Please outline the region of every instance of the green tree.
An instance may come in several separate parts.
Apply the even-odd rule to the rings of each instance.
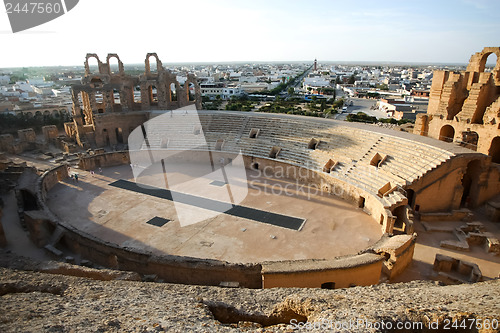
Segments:
[[[326,108],[326,101],[323,99],[321,102],[320,108],[320,112],[323,112]]]
[[[354,84],[356,79],[354,74],[352,74],[349,78],[348,80],[348,84]]]
[[[288,91],[288,95],[292,96],[294,93],[294,88],[293,87],[289,87],[287,93]]]

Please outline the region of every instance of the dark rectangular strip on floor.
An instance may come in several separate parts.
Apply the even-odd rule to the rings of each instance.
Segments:
[[[148,224],[155,225],[153,226],[161,227],[170,221],[171,220],[159,217],[155,217],[151,219],[146,223]]]
[[[284,215],[265,211],[253,208],[233,204],[232,208],[228,208],[228,203],[178,192],[172,192],[168,190],[135,183],[127,180],[120,179],[108,185],[168,200],[173,201],[172,193],[174,193],[177,202],[187,204],[201,208],[219,212],[229,215],[239,217],[294,230],[300,230],[305,221],[304,219]]]
[[[209,184],[212,185],[221,187],[225,185],[226,185],[226,183],[222,181],[216,180],[213,181]]]

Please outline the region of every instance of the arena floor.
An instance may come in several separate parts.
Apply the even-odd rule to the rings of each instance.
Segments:
[[[79,175],[79,180],[68,179],[58,184],[49,192],[47,202],[50,209],[62,219],[83,231],[107,241],[126,247],[147,250],[159,255],[167,254],[245,263],[293,259],[322,259],[357,253],[375,243],[382,236],[380,225],[361,210],[333,195],[318,193],[317,189],[304,187],[289,179],[269,178],[255,170],[246,170],[249,185],[247,195],[242,197],[242,192],[232,185],[231,199],[241,197],[236,203],[242,207],[305,220],[298,230],[272,224],[272,220],[246,218],[219,212],[187,203],[178,203],[167,199],[109,185],[118,180],[134,181],[131,165],[103,168],[102,173],[71,170]],[[177,181],[167,182],[178,191],[190,193],[188,187],[195,187],[201,196],[228,192],[221,184],[207,186],[207,179],[192,177],[197,171],[192,162],[174,165]],[[142,183],[160,188],[165,187],[161,177],[153,178],[151,174],[140,178]],[[226,167],[226,172],[231,173],[230,167]],[[237,186],[245,187],[243,182]]]

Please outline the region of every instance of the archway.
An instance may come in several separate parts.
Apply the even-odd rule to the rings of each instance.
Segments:
[[[120,68],[119,59],[115,56],[109,56],[108,59],[109,72],[113,75],[120,74]]]
[[[133,97],[134,103],[141,103],[141,89],[140,85],[136,85],[133,90]]]
[[[158,105],[158,93],[157,89],[155,85],[150,85],[148,88],[148,96],[150,105],[154,106]]]
[[[468,148],[472,150],[477,151],[477,146],[479,138],[479,134],[477,132],[473,131],[463,131],[462,134],[462,139],[461,146]]]
[[[453,142],[454,138],[455,132],[454,128],[450,125],[446,125],[441,128],[439,136],[439,140],[447,142]]]
[[[113,91],[113,96],[112,98],[114,107],[115,106],[120,106],[121,108],[121,100],[120,91],[118,89],[114,88]]]
[[[99,59],[95,56],[88,56],[87,60],[88,74],[99,74]]]
[[[188,101],[195,101],[195,87],[194,83],[190,82],[186,82],[187,92],[187,97]]]
[[[145,66],[145,71],[146,75],[155,74],[157,74],[162,67],[162,64],[158,57],[156,53],[149,53],[146,55]],[[151,63],[150,59],[152,58],[156,60],[156,62]]]
[[[497,136],[492,140],[490,148],[488,152],[488,155],[492,157],[492,162],[496,163],[500,163],[500,136]]]
[[[110,140],[109,135],[107,129],[103,129],[102,132],[104,140],[105,146],[110,146]]]
[[[493,52],[489,52],[491,53],[486,53],[482,58],[480,62],[480,72],[489,72],[493,71],[494,68],[497,67],[499,61],[498,56]]]
[[[124,142],[123,137],[123,133],[121,128],[115,128],[115,132],[117,140],[118,143],[122,143]]]
[[[177,98],[176,87],[175,83],[171,83],[170,86],[170,101],[177,101]]]
[[[480,160],[474,160],[469,162],[467,166],[466,171],[462,179],[463,192],[460,204],[461,207],[468,207],[473,208],[477,199],[477,187],[481,170],[481,164]]]

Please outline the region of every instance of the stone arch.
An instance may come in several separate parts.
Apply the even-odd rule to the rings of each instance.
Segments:
[[[500,136],[498,136],[494,138],[493,139],[491,142],[490,149],[489,147],[488,155],[492,157],[492,162],[496,163],[500,163]]]
[[[471,72],[484,72],[488,58],[492,53],[496,54],[497,58],[496,67],[495,65],[494,71],[500,71],[500,47],[486,47],[480,52],[478,52],[471,56],[468,66],[466,71]]]
[[[468,130],[462,132],[462,139],[461,146],[477,151],[477,147],[479,139],[479,135],[477,132]]]
[[[148,97],[149,105],[153,106],[157,106],[158,104],[158,89],[157,85],[153,84],[149,84],[151,85],[148,85],[147,92]]]
[[[115,128],[115,132],[116,138],[118,143],[124,143],[123,132],[122,128],[118,127],[119,128]]]
[[[195,101],[196,97],[195,98],[196,91],[195,82],[193,82],[192,78],[188,77],[184,83],[183,88],[184,86],[185,92],[184,90],[186,100],[187,102],[194,101]],[[191,88],[193,88],[193,90],[191,93]]]
[[[439,140],[447,142],[453,142],[455,134],[455,129],[450,125],[444,125],[441,129],[439,135]]]
[[[85,64],[85,75],[98,74],[100,74],[102,63],[99,58],[97,54],[92,53],[88,53],[86,56],[84,66]],[[92,58],[96,59],[97,63],[97,72],[93,71],[92,73],[90,70],[89,59],[93,59]]]
[[[114,58],[117,60],[118,69],[118,73],[119,75],[123,75],[124,73],[124,68],[123,64],[120,59],[118,55],[114,53],[110,54],[108,54],[106,60],[108,70],[108,74],[113,75],[111,68],[111,59]]]
[[[156,72],[158,73],[160,72],[162,68],[162,64],[158,57],[156,53],[149,53],[146,55],[145,64],[145,74],[148,75],[152,75],[150,63],[150,58],[153,57],[156,59]]]
[[[479,72],[484,72],[486,68],[486,63],[487,65],[488,60],[492,54],[496,56],[496,61],[495,65],[493,69],[494,71],[497,70],[497,72],[500,68],[500,51],[494,52],[495,51],[490,51],[483,54],[479,62]]]
[[[141,86],[138,84],[133,87],[133,102],[136,103],[140,103],[142,102],[141,97]]]
[[[461,207],[467,207],[474,208],[478,199],[478,186],[480,175],[482,171],[481,160],[474,160],[467,163],[466,171],[463,176],[462,179],[463,192],[460,204]]]
[[[177,101],[177,86],[173,81],[169,86],[169,100],[170,102]]]

